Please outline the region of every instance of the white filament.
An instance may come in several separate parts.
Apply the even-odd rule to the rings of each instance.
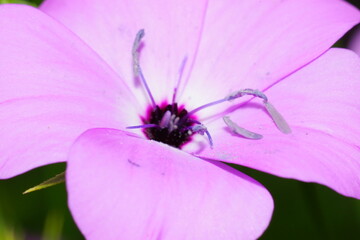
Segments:
[[[243,137],[250,139],[261,139],[263,136],[259,134],[252,132],[241,127],[240,127],[227,116],[224,116],[223,119],[225,123],[230,129],[233,132]]]

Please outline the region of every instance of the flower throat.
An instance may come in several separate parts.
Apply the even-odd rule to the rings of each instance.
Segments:
[[[183,120],[187,117],[187,110],[182,108],[178,109],[177,102],[172,104],[168,104],[163,107],[156,106],[150,113],[148,119],[144,119],[144,122],[151,124],[154,124],[154,127],[144,128],[144,132],[147,137],[154,140],[167,144],[174,147],[179,148],[185,143],[189,141],[192,134],[193,134],[192,130],[195,122],[190,119]]]
[[[183,60],[177,85],[174,89],[172,104],[165,103],[160,105],[156,104],[149,87],[142,72],[139,62],[139,48],[141,41],[145,33],[143,29],[137,33],[132,49],[133,61],[133,65],[135,77],[138,77],[142,83],[150,99],[151,104],[145,117],[142,118],[143,125],[133,126],[126,127],[132,129],[141,128],[147,138],[153,140],[161,142],[177,148],[181,148],[185,144],[189,142],[194,134],[206,135],[208,139],[211,149],[213,146],[213,140],[207,128],[197,120],[195,113],[203,109],[247,95],[249,95],[263,99],[263,102],[267,111],[280,131],[286,134],[292,132],[286,121],[268,100],[264,93],[257,90],[247,88],[235,92],[221,99],[201,106],[189,112],[183,107],[178,107],[176,100],[176,96],[184,66],[187,59]],[[262,135],[250,131],[240,127],[227,116],[223,117],[224,122],[227,126],[234,134],[244,138],[253,139],[261,139]]]

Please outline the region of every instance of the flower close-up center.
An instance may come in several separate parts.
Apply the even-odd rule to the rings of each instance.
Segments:
[[[206,134],[211,148],[213,147],[213,142],[210,134],[205,125],[198,121],[194,114],[195,113],[203,109],[225,102],[233,100],[246,95],[249,95],[263,99],[263,102],[267,111],[278,128],[284,133],[288,133],[292,132],[285,120],[269,101],[265,94],[261,91],[248,88],[236,91],[221,99],[208,103],[196,108],[189,112],[183,107],[178,108],[178,105],[175,101],[178,87],[174,88],[172,104],[156,104],[149,87],[142,72],[139,62],[139,53],[138,51],[141,41],[145,34],[144,30],[140,29],[135,38],[132,51],[135,77],[139,77],[150,99],[152,104],[146,116],[142,118],[143,125],[126,127],[129,129],[142,128],[146,137],[149,139],[161,142],[177,148],[181,148],[181,146],[190,141],[192,135],[198,133],[202,135]],[[233,133],[245,138],[252,139],[261,139],[262,135],[252,132],[240,127],[227,116],[224,116],[223,119],[225,123]],[[183,66],[185,62],[183,61]]]
[[[196,120],[191,118],[187,117],[187,110],[182,108],[179,109],[177,103],[168,104],[168,105],[164,107],[159,107],[159,105],[156,105],[155,109],[152,110],[147,119],[143,119],[146,125],[143,126],[149,126],[143,129],[146,136],[150,139],[154,140],[179,148],[190,140],[190,138],[193,133],[194,124]]]

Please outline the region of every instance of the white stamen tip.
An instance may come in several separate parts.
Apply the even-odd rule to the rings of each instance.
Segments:
[[[139,75],[140,68],[139,61],[139,56],[138,49],[140,45],[141,41],[145,34],[145,33],[144,29],[140,29],[136,35],[133,45],[132,51],[133,59],[133,65],[134,75],[137,76]]]
[[[272,118],[279,130],[285,134],[287,134],[291,133],[291,129],[287,122],[286,121],[282,116],[275,108],[270,102],[264,102],[265,107],[269,114]]]
[[[145,33],[144,29],[140,29],[137,33],[133,44],[133,48],[132,50],[133,54],[137,51],[139,46],[142,39],[145,35]]]
[[[153,106],[155,107],[156,105],[155,101],[152,95],[149,87],[142,72],[139,61],[139,54],[138,49],[141,43],[142,38],[144,37],[145,33],[144,29],[140,29],[137,34],[134,41],[132,50],[133,64],[134,77],[138,77],[141,81],[143,84],[148,94]]]
[[[225,123],[230,129],[233,132],[243,137],[250,139],[256,139],[254,140],[260,139],[263,137],[262,135],[255,133],[240,127],[227,116],[224,116],[223,119]]]
[[[168,127],[169,124],[171,119],[171,113],[168,109],[168,111],[166,111],[161,120],[159,124],[160,128],[163,128]]]

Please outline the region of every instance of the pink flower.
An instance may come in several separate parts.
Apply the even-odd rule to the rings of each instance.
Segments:
[[[253,239],[261,235],[269,223],[273,208],[272,197],[261,184],[218,161],[240,164],[283,177],[323,184],[346,196],[360,198],[359,128],[360,112],[359,90],[360,58],[349,51],[341,49],[327,49],[360,19],[359,11],[343,1],[332,0],[244,1],[142,1],[48,0],[40,8],[56,20],[30,7],[11,5],[0,7],[0,122],[0,177],[8,178],[42,165],[68,160],[67,181],[70,209],[79,228],[88,239]],[[278,130],[257,99],[242,98],[212,106],[197,112],[186,130],[196,131],[197,121],[206,126],[197,133],[210,133],[214,146],[210,147],[209,138],[196,133],[180,144],[180,149],[155,141],[148,141],[142,131],[151,136],[147,129],[126,129],[130,126],[149,124],[149,108],[153,107],[142,82],[134,81],[132,55],[133,41],[138,29],[146,29],[147,35],[142,42],[140,64],[156,104],[171,103],[180,68],[182,75],[175,102],[190,111],[200,106],[229,96],[240,89],[249,88],[263,90],[292,127],[292,133],[285,135]],[[264,137],[260,140],[245,139],[233,132],[239,126],[262,133]],[[165,129],[181,125],[164,112],[158,119]]]

